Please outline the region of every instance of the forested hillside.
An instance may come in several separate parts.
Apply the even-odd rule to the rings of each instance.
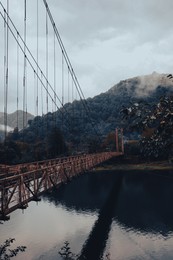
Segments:
[[[124,128],[125,138],[138,138],[142,131],[132,132],[131,129],[132,124],[131,119],[124,119],[121,112],[125,107],[129,107],[131,104],[145,102],[152,106],[156,105],[160,98],[161,97],[173,94],[173,85],[172,80],[167,77],[167,74],[163,74],[153,73],[153,74],[145,76],[133,78],[121,81],[106,92],[98,95],[93,98],[89,98],[85,101],[82,100],[71,103],[67,103],[63,108],[54,113],[49,113],[43,116],[38,116],[33,119],[28,120],[28,126],[21,131],[15,131],[9,135],[9,139],[16,142],[25,144],[26,155],[30,154],[30,158],[26,160],[32,160],[33,158],[42,159],[59,154],[70,153],[77,151],[89,151],[93,152],[105,143],[105,140],[112,139],[111,134],[117,126]]]
[[[84,142],[93,138],[98,135],[102,138],[112,131],[114,131],[116,127],[123,127],[126,134],[129,132],[128,121],[122,119],[121,111],[123,107],[127,107],[130,103],[141,102],[148,102],[151,106],[157,103],[157,102],[161,96],[168,95],[173,92],[173,82],[164,74],[153,73],[153,74],[141,77],[137,77],[121,81],[106,92],[98,95],[93,98],[88,98],[84,107],[84,101],[75,101],[72,103],[68,103],[61,109],[55,113],[49,113],[46,115],[37,117],[33,120],[29,120],[29,127],[24,131],[25,135],[24,139],[30,139],[30,141],[34,141],[37,135],[41,138],[55,126],[59,128],[62,132],[66,141],[78,143]]]

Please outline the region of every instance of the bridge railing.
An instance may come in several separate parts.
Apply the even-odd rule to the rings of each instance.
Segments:
[[[34,163],[26,164],[20,164],[15,166],[7,167],[7,171],[6,175],[2,174],[0,181],[0,216],[6,216],[11,212],[18,208],[25,208],[28,206],[28,202],[32,200],[38,200],[39,196],[44,192],[52,188],[52,187],[56,187],[62,183],[66,183],[74,177],[87,171],[99,164],[113,157],[121,154],[122,153],[110,152],[94,154],[81,155],[61,158],[59,158]]]

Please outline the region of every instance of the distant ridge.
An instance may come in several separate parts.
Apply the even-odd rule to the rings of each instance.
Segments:
[[[7,119],[7,124],[9,127],[15,129],[13,128],[18,127],[20,129],[24,128],[23,127],[23,112],[22,110],[18,110],[18,112],[16,111],[12,113],[8,114]],[[35,118],[34,117],[32,114],[24,112],[24,119],[25,117],[24,127],[26,127],[28,123],[28,120]],[[3,125],[4,125],[4,113],[2,112],[0,112],[0,124]],[[17,125],[17,112],[18,114],[18,126]]]

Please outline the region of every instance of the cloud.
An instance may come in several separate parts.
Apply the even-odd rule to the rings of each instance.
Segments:
[[[4,125],[1,125],[0,123],[0,131],[5,131],[5,129]],[[7,132],[13,131],[13,128],[12,128],[8,126],[7,127]]]
[[[97,95],[101,92],[107,91],[110,87],[121,80],[139,75],[149,74],[153,71],[157,71],[161,73],[169,73],[172,69],[173,59],[172,48],[173,44],[172,29],[173,18],[172,14],[173,6],[172,0],[145,0],[147,1],[139,0],[128,1],[116,0],[96,0],[92,1],[78,0],[49,0],[48,2],[50,9],[75,71],[84,93],[86,97]],[[37,28],[36,24],[37,18],[36,0],[27,0],[27,44],[36,59],[37,53]],[[45,52],[46,48],[46,13],[43,1],[38,1],[39,5],[39,64],[43,72],[46,74],[46,56]],[[16,44],[10,35],[10,80],[9,92],[10,110],[15,110],[16,94]],[[14,0],[10,2],[10,15],[23,37],[24,0]],[[53,63],[53,30],[49,21],[49,82],[54,86]],[[58,46],[56,48],[57,84],[58,94],[61,98],[62,93],[61,88],[62,80],[61,78],[62,54]],[[33,73],[27,63],[27,75],[29,100],[34,100],[34,84]],[[4,57],[3,48],[3,22],[1,17],[0,26],[1,33],[0,46],[0,68],[3,73],[3,61]],[[22,99],[23,57],[20,52],[20,102],[22,107]],[[0,76],[1,84],[0,91],[1,111],[3,108],[3,83],[4,77],[2,72]],[[34,111],[34,106],[29,104],[28,110],[33,113]],[[6,0],[1,1],[6,7]]]

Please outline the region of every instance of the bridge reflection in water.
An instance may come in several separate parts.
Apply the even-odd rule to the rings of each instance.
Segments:
[[[136,252],[141,251],[139,257],[145,257],[145,259],[154,259],[157,250],[163,252],[157,252],[158,256],[156,259],[168,259],[173,254],[173,250],[169,246],[169,240],[173,241],[173,209],[169,198],[173,196],[173,180],[163,176],[149,174],[145,173],[131,172],[126,173],[118,172],[114,173],[106,170],[104,175],[92,175],[92,179],[83,175],[83,180],[80,184],[81,195],[72,199],[72,195],[77,186],[79,185],[80,179],[69,184],[69,186],[61,187],[58,193],[48,194],[44,197],[56,205],[61,204],[66,207],[78,211],[89,211],[98,212],[98,217],[93,226],[81,250],[79,259],[93,259],[98,260],[103,258],[108,241],[111,240],[112,248],[109,244],[109,252],[118,256],[120,248],[118,250],[119,238],[116,234],[110,238],[111,229],[116,226],[120,226],[125,234],[127,242],[129,235],[131,241],[136,245]],[[125,257],[126,253],[124,251],[124,257],[117,259],[133,259]],[[142,236],[145,244],[137,239]],[[126,249],[126,244],[122,244],[122,248]],[[109,174],[109,182],[105,180]],[[149,244],[148,248],[146,250],[146,244]],[[160,249],[156,249],[158,244]],[[114,252],[111,251],[113,246]],[[160,258],[165,256],[165,258]]]
[[[107,166],[103,171],[89,172],[84,174],[65,185],[61,185],[59,189],[55,189],[51,192],[44,193],[41,197],[41,202],[37,204],[32,202],[30,207],[23,214],[19,209],[11,214],[11,220],[0,225],[1,243],[8,237],[16,237],[16,246],[21,244],[27,246],[26,252],[18,256],[19,260],[27,259],[48,260],[61,259],[58,252],[66,240],[69,240],[71,251],[76,254],[79,254],[81,258],[84,256],[88,257],[93,249],[93,256],[105,259],[105,254],[110,253],[110,260],[119,259],[119,260],[140,259],[172,259],[173,251],[173,211],[171,199],[173,195],[173,182],[171,178],[166,178],[155,174],[135,171],[130,172],[110,171],[106,170]]]

